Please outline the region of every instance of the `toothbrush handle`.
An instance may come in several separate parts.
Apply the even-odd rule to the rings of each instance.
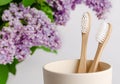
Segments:
[[[82,33],[82,44],[81,55],[79,64],[78,69],[78,73],[86,73],[87,72],[86,61],[86,54],[87,46],[88,34],[86,34]]]
[[[91,72],[96,72],[98,67],[99,62],[101,55],[101,54],[103,50],[103,45],[100,43],[99,42],[96,54],[91,66],[88,72],[90,73]]]

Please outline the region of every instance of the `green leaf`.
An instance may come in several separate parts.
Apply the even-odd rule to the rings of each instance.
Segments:
[[[13,2],[18,3],[22,2],[22,0],[13,0]]]
[[[16,65],[19,63],[17,59],[14,59],[13,63],[11,64],[7,64],[7,65],[9,72],[13,74],[14,76],[16,73]]]
[[[40,4],[44,2],[46,0],[36,0],[38,4],[39,3]]]
[[[49,15],[47,16],[52,20],[50,21],[54,22],[53,11],[51,7],[50,7],[48,3],[45,2],[41,4],[41,10],[45,12],[47,14],[45,15]]]
[[[9,26],[9,22],[3,22],[0,26],[0,31],[4,26],[7,27]]]
[[[0,0],[0,6],[6,5],[7,4],[11,2],[13,0]]]
[[[8,77],[8,73],[9,73],[8,69],[6,65],[0,65],[0,84],[6,84]]]
[[[40,46],[39,49],[41,49],[47,52],[52,52],[57,54],[57,51],[56,50],[52,50],[49,48],[44,46]]]
[[[31,55],[32,53],[33,55],[36,50],[37,49],[41,49],[47,52],[49,52],[57,54],[57,51],[55,50],[51,50],[50,48],[43,46],[35,46],[31,47],[31,53],[32,51]]]
[[[6,5],[0,6],[0,15],[2,15],[4,10],[8,9],[9,6],[9,4]],[[1,16],[0,16],[1,17]]]
[[[23,0],[22,3],[25,7],[30,6],[34,3],[35,3],[35,0]]]
[[[36,49],[40,48],[38,46],[34,46],[30,48],[31,52],[31,55],[33,55],[36,50]]]
[[[27,21],[26,21],[23,19],[21,19],[20,22],[25,26],[28,24]]]

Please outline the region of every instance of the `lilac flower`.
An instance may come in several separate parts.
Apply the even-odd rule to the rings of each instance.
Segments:
[[[3,17],[2,15],[2,20],[5,21],[9,21],[15,18],[12,17],[12,16],[11,12],[9,10],[5,10],[4,13]]]
[[[54,11],[55,23],[58,25],[65,25],[69,19],[70,17],[70,11],[75,9],[76,5],[78,5],[82,3],[83,3],[90,8],[94,10],[92,11],[95,11],[98,18],[99,19],[104,19],[105,17],[105,15],[109,10],[111,6],[111,2],[107,0],[47,0],[47,1],[53,9]]]
[[[76,5],[81,3],[83,1],[81,0],[47,0],[47,1],[51,7],[52,7],[54,11],[55,23],[58,25],[65,25],[70,18],[70,11],[75,9],[75,7]]]
[[[72,3],[71,8],[74,10],[76,6],[77,5],[81,4],[83,1],[84,0],[72,0]]]
[[[6,41],[5,39],[6,42],[7,40],[6,45],[8,41],[12,43],[10,48],[13,46],[15,47],[14,49],[14,53],[10,54],[6,53],[4,56],[0,55],[0,60],[3,60],[3,61],[0,62],[0,64],[6,64],[12,62],[13,59],[15,58],[19,60],[20,61],[24,60],[25,58],[29,56],[31,52],[30,49],[33,46],[45,46],[51,48],[53,50],[59,49],[60,47],[61,42],[57,31],[55,26],[46,15],[45,13],[41,11],[36,9],[37,8],[24,7],[23,5],[19,4],[19,5],[12,3],[11,2],[9,9],[4,11],[3,15],[2,16],[2,20],[4,21],[8,21],[9,27],[9,28],[12,32],[13,33],[13,37],[10,39],[9,37]],[[11,59],[9,58],[9,60],[6,60],[8,57],[11,57]],[[3,58],[7,61],[5,62],[4,62]],[[0,40],[4,42],[4,39]],[[1,51],[3,48],[2,46]],[[11,51],[13,51],[12,48]],[[6,32],[5,34],[7,34]]]
[[[54,17],[55,15],[55,23],[58,25],[66,25],[67,22],[70,18],[70,14],[69,16],[70,11],[68,10],[69,11],[61,12],[55,12]]]
[[[14,58],[15,51],[15,47],[13,41],[12,40],[14,36],[12,29],[7,27],[5,27],[1,30],[3,31],[0,31],[0,64],[7,64],[7,63],[11,64]]]
[[[107,0],[85,0],[85,4],[91,8],[94,10],[92,11],[95,11],[98,18],[99,19],[105,19],[105,17],[106,19],[105,14],[110,11],[109,10],[111,7],[111,2]]]

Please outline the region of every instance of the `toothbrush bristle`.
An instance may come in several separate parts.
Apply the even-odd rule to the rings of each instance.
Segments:
[[[101,25],[101,26],[98,33],[96,38],[99,43],[103,43],[107,35],[108,30],[109,26],[108,28],[109,25],[105,22],[104,21]]]
[[[88,32],[89,24],[89,16],[88,12],[87,12],[83,14],[81,23],[82,31],[81,29],[82,33],[87,33]]]

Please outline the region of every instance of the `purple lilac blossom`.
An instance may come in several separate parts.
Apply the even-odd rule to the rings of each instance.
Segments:
[[[89,7],[93,9],[93,11],[95,11],[98,18],[99,19],[105,19],[105,17],[106,19],[105,14],[110,11],[109,10],[111,7],[111,2],[108,0],[85,0],[85,4]]]
[[[66,24],[70,17],[70,10],[75,8],[76,4],[79,4],[83,1],[81,0],[47,0],[47,1],[51,7],[52,7],[54,12],[55,22],[57,25],[65,25]]]
[[[105,14],[110,11],[109,10],[111,7],[111,2],[108,0],[47,0],[47,1],[53,9],[54,11],[55,23],[58,25],[65,25],[69,19],[70,17],[70,10],[74,10],[77,4],[78,5],[82,3],[83,3],[90,8],[94,10],[92,11],[95,11],[98,18],[99,19],[105,19],[105,17],[106,19]]]
[[[14,58],[15,50],[15,46],[12,40],[14,36],[14,34],[12,30],[12,29],[9,28],[9,27],[5,27],[1,30],[3,31],[0,31],[0,64],[4,64],[4,65],[8,63],[11,64]]]
[[[74,10],[76,6],[77,5],[82,3],[84,1],[82,0],[72,0],[72,5],[71,6],[72,10]]]
[[[30,49],[33,46],[45,46],[51,48],[51,50],[56,50],[60,48],[61,43],[58,32],[57,33],[56,26],[52,23],[51,23],[50,19],[47,17],[45,13],[41,11],[36,9],[37,8],[24,7],[23,5],[19,4],[19,5],[12,3],[11,2],[9,9],[4,11],[3,15],[2,16],[2,20],[4,21],[8,21],[9,25],[9,27],[8,29],[12,31],[13,35],[13,37],[12,38],[8,38],[7,40],[3,38],[0,41],[1,45],[0,60],[0,64],[4,64],[11,63],[14,58],[18,59],[20,61],[24,60],[25,58],[29,56],[31,52]],[[2,45],[2,42],[6,44],[7,46],[7,50],[3,52],[9,52],[7,53],[3,53],[2,55],[2,50],[4,50],[4,45]],[[15,51],[13,53],[9,54],[7,54],[11,52],[11,51]],[[7,29],[5,28],[4,28],[2,29]],[[7,32],[4,33],[7,34]],[[1,32],[3,32],[2,30]],[[11,49],[12,48],[14,49]]]

